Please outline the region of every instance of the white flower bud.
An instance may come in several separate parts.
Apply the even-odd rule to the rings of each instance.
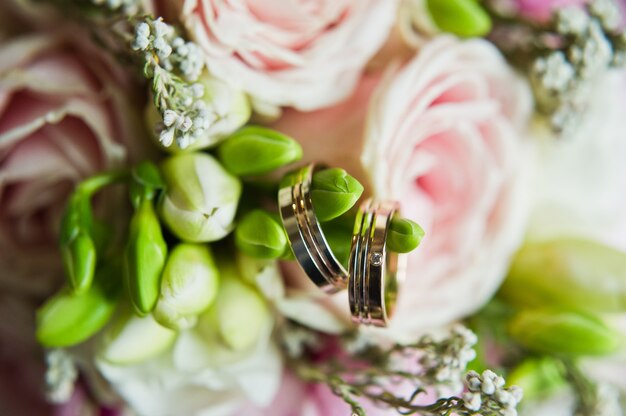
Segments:
[[[481,390],[483,393],[487,395],[491,395],[495,393],[496,389],[492,379],[487,378],[483,380]]]
[[[152,22],[153,30],[154,28],[155,37],[160,38],[164,37],[169,35],[172,31],[171,27],[165,23],[161,20],[155,20]]]
[[[177,236],[185,241],[194,242],[202,242],[215,241],[222,238],[232,230],[233,222],[241,192],[241,185],[238,179],[225,170],[213,157],[207,154],[195,153],[186,153],[167,158],[162,165],[162,173],[167,186],[167,191],[160,206],[160,212],[164,221]]]
[[[198,326],[199,332],[205,337],[213,338],[217,334],[226,346],[235,351],[243,351],[251,349],[258,343],[260,338],[270,327],[272,320],[271,312],[268,305],[255,288],[243,281],[242,277],[233,262],[229,259],[218,263],[220,275],[220,285],[217,297],[213,306],[200,319]]]
[[[506,407],[511,406],[515,406],[516,402],[512,394],[505,390],[500,389],[502,390],[497,390],[495,393],[495,398],[497,402]]]
[[[464,393],[463,396],[464,405],[468,410],[476,412],[476,411],[480,410],[481,406],[482,406],[482,402],[480,394],[476,393]]]
[[[159,139],[162,145],[166,147],[169,147],[173,143],[175,130],[174,128],[169,128],[162,131],[161,131]]]
[[[172,345],[176,338],[177,333],[158,324],[151,315],[141,318],[133,314],[129,314],[122,318],[105,333],[105,346],[100,355],[103,360],[113,364],[126,365],[141,362],[160,354],[165,351]]]
[[[513,397],[516,403],[520,403],[523,397],[523,390],[521,387],[517,386],[511,386],[508,390],[511,394]]]
[[[154,313],[154,317],[160,324],[173,329],[185,329],[191,325],[195,324],[195,317],[207,309],[213,302],[217,294],[219,274],[208,246],[204,245],[190,244],[180,244],[170,253],[162,275],[160,295]]]
[[[482,383],[482,382],[478,376],[467,377],[467,387],[469,391],[473,392],[477,392],[481,391]]]
[[[175,48],[177,48],[185,44],[185,40],[184,39],[180,37],[176,37],[172,42],[172,46]]]
[[[143,22],[142,22],[137,25],[135,30],[136,36],[141,37],[145,37],[145,38],[149,37],[150,33],[150,27],[147,23]]]
[[[164,111],[163,116],[163,122],[166,127],[169,127],[176,123],[179,117],[177,113],[174,111],[169,109]]]

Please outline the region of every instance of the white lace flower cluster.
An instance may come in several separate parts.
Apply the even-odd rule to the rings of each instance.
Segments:
[[[157,127],[160,142],[167,148],[175,142],[182,149],[189,147],[196,139],[204,134],[218,118],[216,113],[210,109],[203,98],[205,93],[204,85],[198,81],[204,68],[204,62],[201,51],[195,43],[186,41],[176,33],[173,27],[165,23],[160,19],[142,21],[136,25],[132,48],[145,53],[145,74],[152,82],[152,89],[156,106],[162,117],[162,122]]]
[[[471,412],[491,412],[496,411],[503,416],[516,416],[517,412],[516,407],[521,400],[523,395],[522,389],[516,385],[505,389],[505,379],[490,370],[485,370],[482,375],[470,370],[466,376],[466,386],[469,391],[463,394],[464,407]]]
[[[121,10],[125,14],[129,15],[133,15],[138,13],[140,8],[139,0],[92,0],[92,4],[99,6],[106,6],[109,10],[116,11]]]
[[[604,74],[609,68],[623,65],[626,61],[626,34],[619,29],[620,13],[618,6],[611,0],[591,0],[586,9],[574,6],[558,9],[554,17],[555,29],[564,39],[564,48],[555,50],[535,61],[531,71],[531,76],[539,103],[547,112],[551,113],[551,121],[553,128],[557,131],[566,133],[576,127],[580,113],[584,111],[591,82]]]
[[[193,82],[198,79],[204,67],[204,61],[201,50],[195,43],[186,41],[182,37],[177,36],[173,27],[165,23],[160,19],[155,19],[157,20],[140,22],[135,29],[135,37],[132,44],[133,50],[138,50],[156,53],[159,59],[159,65],[169,71],[178,71],[186,81]]]
[[[424,353],[419,361],[427,376],[432,379],[433,384],[451,386],[456,389],[460,389],[459,383],[466,368],[468,363],[476,357],[476,353],[473,347],[477,341],[476,335],[470,330],[462,325],[459,324],[452,327],[449,337],[446,340],[438,342],[433,341],[429,342],[428,337],[424,337],[422,341],[424,344]]]
[[[68,401],[72,395],[75,383],[78,376],[78,371],[72,359],[65,350],[59,349],[54,349],[47,353],[46,358],[47,370],[45,376],[47,398],[53,403],[63,403]]]

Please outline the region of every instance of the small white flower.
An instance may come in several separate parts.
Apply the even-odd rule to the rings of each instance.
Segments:
[[[148,47],[150,43],[149,39],[146,37],[137,36],[134,40],[131,46],[133,50],[146,50]]]
[[[469,391],[473,392],[477,392],[481,391],[482,386],[482,382],[479,377],[469,377],[467,380],[467,387]]]
[[[521,402],[521,401],[523,397],[523,390],[521,387],[517,386],[511,386],[508,390],[511,394],[517,403]]]
[[[150,26],[146,23],[144,22],[140,22],[136,27],[136,36],[145,37],[149,37],[150,33]]]
[[[517,404],[512,394],[505,390],[497,390],[494,395],[497,402],[506,407],[512,407],[516,405]]]
[[[171,27],[169,26],[161,20],[154,20],[152,24],[156,38],[161,38],[167,36],[171,33]]]
[[[205,91],[205,90],[204,86],[200,83],[193,83],[195,84],[191,85],[191,89],[192,93],[195,98],[200,98],[204,95]]]
[[[484,394],[488,395],[492,395],[496,392],[496,388],[492,379],[488,378],[483,380],[481,390]]]
[[[176,123],[179,117],[177,113],[174,111],[169,109],[165,111],[163,115],[163,122],[166,127],[169,127]]]
[[[479,411],[482,405],[482,402],[480,394],[476,393],[464,393],[463,396],[464,405],[468,410],[473,411]]]
[[[565,7],[557,10],[557,29],[560,33],[564,34],[583,35],[587,29],[589,22],[589,16],[584,10],[578,7]]]
[[[175,128],[171,127],[162,131],[161,131],[159,139],[162,145],[166,147],[168,147],[173,143]]]
[[[193,125],[193,123],[190,117],[186,116],[184,118],[182,117],[180,118],[181,122],[179,126],[179,129],[183,132],[188,132],[191,128]]]
[[[47,397],[53,403],[65,403],[70,399],[74,390],[75,382],[78,376],[78,372],[74,363],[68,354],[63,349],[56,349],[49,352],[46,357],[47,369],[45,376],[47,391]]]
[[[174,48],[178,48],[181,46],[185,44],[185,40],[181,37],[177,37],[172,41],[172,45]]]

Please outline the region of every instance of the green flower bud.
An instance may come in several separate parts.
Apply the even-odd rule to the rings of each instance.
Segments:
[[[364,188],[356,179],[348,174],[345,170],[337,168],[332,168],[316,172],[313,176],[311,190],[311,196],[317,218],[320,222],[326,222],[338,217],[350,210],[358,200],[363,192]]]
[[[619,336],[599,319],[591,315],[570,311],[558,311],[557,310],[525,310],[518,313],[509,324],[509,331],[512,337],[522,345],[533,351],[550,354],[558,354],[574,356],[585,355],[603,355],[615,351],[619,344]]]
[[[266,128],[254,126],[247,126],[235,133],[225,140],[218,148],[218,153],[220,160],[229,171],[237,175],[257,175],[266,173],[298,160],[302,157],[302,148],[295,140],[276,131]]]
[[[563,377],[564,371],[562,363],[550,357],[543,357],[541,358],[527,358],[514,368],[507,377],[507,381],[509,385],[515,385],[523,388],[525,400],[533,400],[548,396],[553,392],[567,384]]]
[[[219,264],[220,275],[221,279],[217,299],[208,312],[201,317],[201,321],[198,325],[201,333],[206,337],[212,337],[216,332],[228,348],[237,351],[243,351],[252,348],[258,341],[263,332],[271,323],[271,312],[266,302],[254,288],[242,280],[236,266],[229,260]]]
[[[104,347],[99,355],[103,360],[116,365],[129,365],[139,363],[159,355],[169,349],[174,342],[177,336],[177,332],[159,325],[151,315],[141,318],[129,313],[117,321],[104,335]]]
[[[170,157],[163,162],[161,171],[166,184],[166,191],[160,205],[160,215],[173,233],[183,240],[191,242],[206,242],[219,240],[228,234],[233,228],[233,222],[241,192],[241,184],[239,180],[228,172],[211,155],[200,153],[185,153]]]
[[[416,223],[408,219],[395,215],[393,215],[387,237],[388,250],[399,253],[407,253],[418,247],[425,233],[423,229]]]
[[[56,347],[69,347],[85,341],[104,327],[114,312],[118,301],[119,289],[121,285],[118,279],[119,269],[113,266],[98,269],[94,283],[84,292],[79,294],[71,293],[69,289],[64,289],[47,301],[37,312],[37,324],[36,337],[42,345],[49,348]]]
[[[133,215],[129,228],[129,235],[124,257],[126,274],[131,300],[138,314],[144,315],[152,311],[158,299],[161,275],[167,256],[167,246],[163,237],[160,224],[156,215],[151,201],[144,199]]]
[[[626,254],[599,243],[577,239],[566,238],[544,242],[527,244],[518,252],[511,266],[509,274],[498,295],[514,306],[534,308],[546,305],[560,305],[567,308],[601,312],[626,312]]]
[[[439,29],[464,37],[484,36],[491,30],[491,20],[488,14],[476,0],[427,0],[427,4],[428,10],[433,20]]]
[[[269,259],[276,259],[282,256],[288,248],[288,241],[285,230],[280,223],[267,212],[263,210],[257,209],[246,214],[240,221],[235,230],[235,241],[238,248],[244,253],[256,258]]]
[[[91,286],[94,276],[97,257],[95,244],[90,234],[93,222],[89,196],[83,192],[76,191],[70,198],[62,220],[60,238],[61,252],[70,289],[78,293],[84,293]]]
[[[198,315],[207,309],[213,302],[217,294],[219,279],[219,274],[209,247],[205,245],[183,243],[174,248],[169,256],[162,275],[161,287],[159,299],[153,314],[158,323],[172,329],[185,329],[194,326]]]

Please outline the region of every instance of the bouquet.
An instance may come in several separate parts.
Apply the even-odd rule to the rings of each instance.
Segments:
[[[407,415],[547,415],[626,415],[626,200],[626,2],[614,0],[2,0],[0,11],[0,415],[276,416]]]

